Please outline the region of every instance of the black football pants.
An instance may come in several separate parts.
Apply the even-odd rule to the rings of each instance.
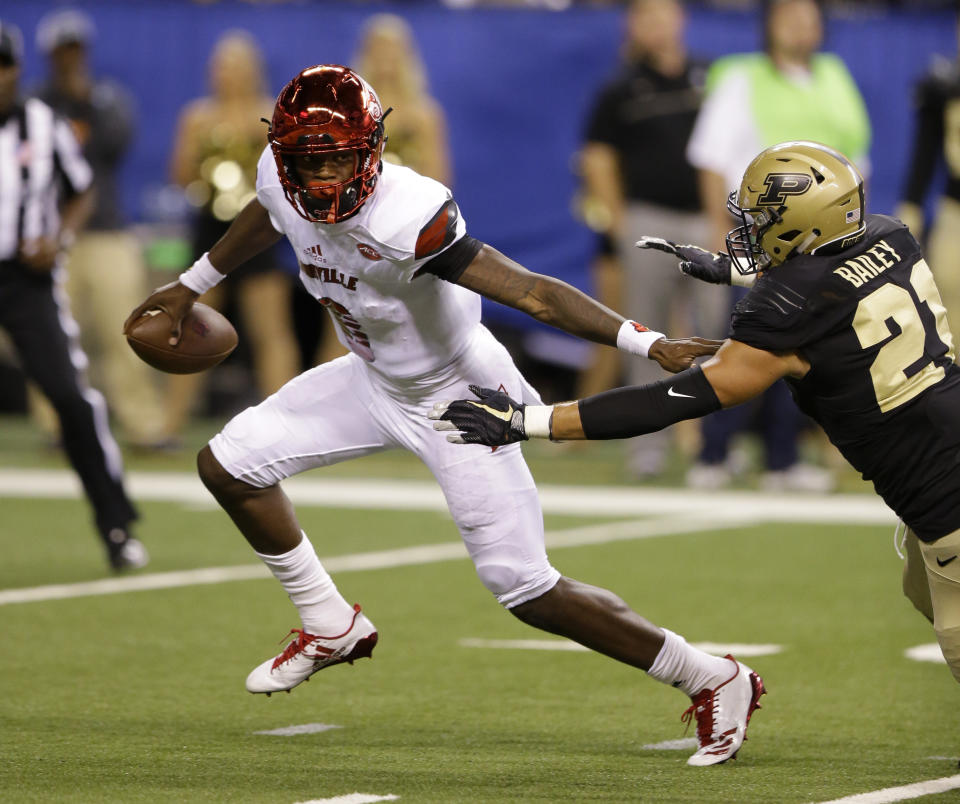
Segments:
[[[68,331],[76,327],[65,304],[58,306],[58,296],[63,293],[48,275],[38,275],[16,262],[0,262],[0,325],[9,333],[20,359],[24,373],[35,382],[54,407],[59,417],[64,448],[94,510],[96,526],[103,539],[114,528],[124,529],[138,516],[123,487],[120,452],[108,428],[106,405],[101,394],[87,385],[84,376],[86,358],[79,346],[75,332]]]

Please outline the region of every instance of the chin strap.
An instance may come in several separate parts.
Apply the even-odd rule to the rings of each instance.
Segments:
[[[815,232],[811,231],[807,236],[796,248],[799,253],[806,253],[806,250],[808,247],[818,236]]]

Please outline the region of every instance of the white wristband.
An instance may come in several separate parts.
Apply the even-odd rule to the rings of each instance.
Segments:
[[[550,421],[555,407],[551,406],[526,405],[524,412],[524,429],[528,438],[542,438],[549,439],[551,435]]]
[[[201,295],[215,286],[225,278],[225,274],[218,271],[209,260],[208,253],[204,253],[187,271],[179,274],[178,281],[187,288]]]
[[[648,357],[648,351],[654,342],[666,336],[662,333],[650,330],[634,321],[628,320],[622,324],[617,337],[617,347],[621,350],[644,357]]]

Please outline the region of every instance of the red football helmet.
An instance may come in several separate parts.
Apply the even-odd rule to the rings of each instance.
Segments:
[[[278,96],[268,136],[286,198],[302,217],[312,222],[337,223],[355,213],[374,190],[382,167],[381,158],[384,140],[383,111],[377,95],[365,80],[348,68],[340,65],[317,65],[304,70],[284,87]],[[353,175],[343,182],[321,186],[304,186],[295,169],[294,158],[299,155],[339,152],[349,151],[354,154]]]

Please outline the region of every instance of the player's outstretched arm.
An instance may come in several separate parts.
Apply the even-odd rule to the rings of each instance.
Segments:
[[[755,274],[742,274],[728,254],[711,252],[694,245],[682,245],[659,237],[643,236],[635,244],[637,248],[657,250],[675,256],[678,260],[678,267],[681,272],[696,279],[715,284],[751,287],[757,278]]]
[[[628,438],[656,431],[684,419],[698,418],[723,407],[730,407],[756,397],[783,376],[802,377],[810,366],[796,354],[777,355],[734,341],[726,341],[720,351],[701,368],[695,367],[654,384],[614,389],[574,402],[548,406],[522,405],[502,392],[470,386],[477,399],[436,403],[428,417],[435,420],[434,429],[454,431],[447,436],[451,442],[499,446],[531,438],[567,440]]]
[[[435,420],[434,429],[457,431],[446,436],[450,442],[499,446],[531,438],[548,438],[552,440],[573,440],[627,438],[655,431],[682,419],[695,418],[720,409],[720,404],[701,368],[695,366],[667,380],[649,385],[614,389],[576,402],[547,406],[523,405],[502,392],[469,386],[478,399],[436,403],[427,416]]]
[[[676,372],[689,368],[697,357],[714,354],[722,342],[699,338],[672,340],[637,323],[626,319],[570,285],[555,278],[529,271],[488,245],[484,245],[456,282],[492,300],[520,310],[543,322],[580,337],[654,359],[666,370]]]
[[[214,246],[175,281],[157,289],[128,316],[123,325],[124,332],[148,310],[161,309],[169,315],[171,319],[170,345],[175,345],[179,342],[183,320],[199,295],[215,285],[244,262],[277,242],[281,236],[273,227],[267,210],[254,198],[241,211],[231,224],[227,231]]]

